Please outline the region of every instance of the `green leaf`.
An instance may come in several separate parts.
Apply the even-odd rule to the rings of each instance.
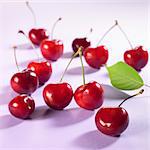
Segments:
[[[109,67],[107,67],[108,73],[109,71],[109,75],[111,82],[111,84],[115,87],[122,90],[134,90],[139,88],[143,86],[144,84],[143,80],[142,79],[136,70],[131,67],[125,63],[123,62],[119,62]]]

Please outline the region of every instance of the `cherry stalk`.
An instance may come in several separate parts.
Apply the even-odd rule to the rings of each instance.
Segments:
[[[17,59],[16,52],[17,46],[13,46],[14,54],[15,63],[18,71],[19,73],[20,71]]]
[[[143,89],[138,92],[138,93],[131,96],[130,96],[124,100],[123,101],[118,107],[104,107],[100,108],[96,114],[95,119],[95,123],[98,130],[104,134],[111,136],[119,137],[126,129],[128,127],[129,121],[129,117],[128,113],[125,109],[121,107],[122,104],[129,99],[141,94],[145,91]]]
[[[85,84],[85,72],[82,58],[82,47],[79,47],[79,55],[81,63],[82,71],[83,83],[84,86]]]
[[[74,94],[74,98],[77,104],[81,107],[88,110],[93,110],[99,108],[103,103],[103,92],[104,92],[102,87],[98,82],[94,81],[89,83],[85,83],[85,74],[84,67],[82,59],[82,47],[79,47],[79,53],[81,64],[82,69],[83,85],[79,86],[76,90]]]
[[[28,37],[24,32],[23,30],[20,30],[19,29],[18,34],[21,34],[28,40],[31,45],[32,49],[36,49],[35,45],[34,45]],[[34,51],[38,59],[38,63],[40,60],[38,53],[35,51]]]
[[[118,107],[121,107],[122,104],[129,99],[130,99],[143,93],[144,91],[144,89],[141,90],[137,93],[131,96],[130,96],[122,101],[119,105]]]
[[[62,110],[63,109],[69,105],[72,99],[73,95],[73,91],[71,85],[65,82],[62,82],[64,76],[69,66],[73,59],[74,58],[75,58],[78,53],[78,52],[74,54],[68,64],[64,72],[63,73],[59,83],[51,84],[49,84],[44,88],[43,93],[43,97],[45,102],[50,108],[58,110]]]
[[[101,45],[100,44],[106,36],[112,29],[118,25],[118,21],[116,20],[115,19],[115,24],[108,29],[103,35],[99,41],[98,40],[97,46]]]
[[[54,24],[52,28],[51,35],[51,40],[46,39],[41,42],[40,47],[41,52],[44,58],[48,60],[55,61],[61,57],[63,53],[64,47],[64,46],[61,40],[53,39],[54,30],[56,26],[57,23],[61,20],[62,20],[62,18],[58,18]]]
[[[37,22],[36,20],[36,16],[33,10],[28,1],[26,1],[26,5],[29,10],[31,13],[33,17],[34,22],[34,26],[36,26]]]
[[[62,17],[58,18],[55,22],[52,27],[51,34],[51,40],[53,40],[54,31],[58,22],[59,22],[63,19],[61,18]]]
[[[131,48],[130,50],[125,51],[124,56],[124,61],[129,65],[135,69],[135,70],[139,72],[140,70],[141,72],[141,69],[145,67],[148,62],[148,51],[142,46],[141,45],[134,48],[127,35],[117,21],[117,25],[119,29],[122,33],[128,42]]]
[[[46,83],[44,82],[47,82],[51,76],[52,72],[52,67],[50,63],[51,62],[45,61],[40,61],[40,59],[38,53],[35,51],[34,51],[37,56],[38,60],[39,61],[33,61],[28,64],[27,68],[31,70],[36,73],[36,76],[37,74],[39,80],[39,84],[40,86],[44,84]],[[33,49],[35,49],[35,46],[34,45],[27,36],[21,29],[18,33],[23,34],[30,43]]]
[[[70,65],[73,59],[78,55],[79,55],[79,51],[81,51],[81,47],[79,47],[78,51],[75,53],[73,55],[70,60],[65,69],[59,82],[61,83],[67,70],[68,70],[68,68]]]

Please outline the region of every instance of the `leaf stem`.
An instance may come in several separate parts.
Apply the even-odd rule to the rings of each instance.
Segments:
[[[83,83],[84,86],[85,84],[85,72],[82,58],[82,47],[79,47],[79,54],[81,63],[82,71]]]
[[[61,16],[60,18],[58,18],[55,22],[52,27],[51,34],[51,40],[53,40],[53,38],[54,30],[58,22],[62,20]]]
[[[141,90],[137,93],[131,96],[130,96],[122,101],[119,105],[118,107],[121,107],[122,104],[129,99],[139,95],[143,93],[144,91],[144,89]]]
[[[34,26],[36,26],[37,22],[36,20],[36,16],[31,6],[30,6],[28,1],[26,1],[26,5],[27,7],[30,11],[33,17],[34,22]]]
[[[70,60],[65,69],[59,82],[62,82],[63,79],[65,74],[68,69],[68,68],[70,65],[73,59],[79,54],[79,50],[75,53],[74,53]]]
[[[97,46],[99,46],[99,45],[105,37],[114,27],[118,25],[117,19],[116,21],[115,19],[115,24],[108,29],[103,35],[99,41],[98,40]]]
[[[20,71],[17,59],[16,52],[17,46],[13,46],[14,56],[15,62],[18,72],[20,72]]]

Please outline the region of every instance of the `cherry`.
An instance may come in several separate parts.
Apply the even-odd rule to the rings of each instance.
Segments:
[[[49,37],[48,31],[46,29],[40,28],[32,28],[29,32],[28,36],[32,43],[36,45],[40,45],[40,44],[44,39],[48,39]],[[34,22],[34,25],[36,25],[36,17],[34,12],[32,8],[29,4],[29,2],[26,2],[26,5],[28,9],[29,9],[32,14]]]
[[[59,83],[51,84],[49,84],[44,88],[43,93],[43,97],[45,101],[45,102],[49,107],[57,110],[61,110],[65,108],[67,106],[68,106],[72,99],[73,95],[73,91],[71,85],[65,82],[62,83],[63,78],[69,66],[73,59],[74,58],[78,55],[78,50],[72,57],[69,62],[62,75],[61,79],[60,79]]]
[[[50,77],[52,73],[52,69],[51,64],[47,61],[40,61],[38,60],[37,62],[35,61],[29,63],[27,67],[29,69],[36,73],[36,76],[37,74],[39,80],[39,84],[42,85],[49,80]],[[18,33],[21,33],[22,34],[30,41],[28,37],[26,35],[21,29]],[[35,46],[30,42],[33,49],[35,49]],[[38,52],[37,54],[35,50],[35,52],[36,54],[38,58],[39,58]],[[17,60],[16,61],[17,63]]]
[[[91,42],[86,39],[88,38],[85,37],[83,38],[77,38],[73,40],[72,44],[72,48],[74,52],[77,52],[78,48],[78,47],[82,46],[83,47],[83,51],[92,44],[91,43]]]
[[[23,94],[21,95],[20,95],[11,100],[8,106],[9,108],[10,113],[14,116],[18,118],[25,119],[29,118],[32,113],[34,112],[35,108],[35,103],[33,99],[31,99],[33,98],[27,95]]]
[[[58,40],[51,40],[53,41],[48,40],[44,40],[44,42],[43,40],[40,46],[41,52],[44,58],[48,60],[55,61],[62,56],[64,47],[62,41]]]
[[[87,38],[89,34],[91,34],[93,30],[92,28],[91,28],[89,33],[88,33],[86,37],[81,38],[77,38],[73,40],[72,44],[72,48],[75,54],[77,52],[79,47],[83,47],[82,48],[83,51],[91,45],[91,42],[87,40],[89,39]]]
[[[103,90],[102,86],[98,83],[94,81],[94,82],[89,83],[82,85],[76,89],[75,93],[74,94],[74,98],[77,104],[81,107],[85,109],[92,110],[99,108],[103,103]]]
[[[42,85],[46,82],[48,81],[51,76],[52,72],[52,68],[50,63],[48,61],[36,62],[34,61],[29,63],[27,68],[30,69],[35,72],[38,77],[39,81],[39,84]]]
[[[28,37],[29,35],[29,38],[33,44],[38,45],[40,45],[42,41],[49,38],[49,35],[47,30],[46,29],[38,28],[32,28],[29,32]]]
[[[21,72],[15,73],[12,77],[10,82],[11,84],[12,89],[16,92],[20,94],[29,94],[33,93],[38,87],[39,83],[39,81],[37,76],[33,71],[26,69]]]
[[[62,41],[60,40],[53,39],[53,33],[56,25],[61,19],[60,17],[54,24],[52,30],[51,36],[51,40],[46,40],[42,41],[41,45],[40,46],[41,52],[44,58],[48,60],[55,61],[62,56],[64,47]]]
[[[94,68],[98,69],[107,63],[108,58],[109,54],[108,50],[105,46],[101,45],[102,46],[99,46],[95,48],[88,48],[84,51],[83,55],[84,53],[84,57],[88,65]]]
[[[46,103],[49,107],[57,110],[61,110],[65,108],[67,106],[68,106],[72,99],[73,95],[73,91],[71,86],[67,83],[59,83],[57,84],[49,84],[44,88],[43,92],[43,96]]]
[[[94,81],[90,83],[85,84],[85,76],[83,63],[82,58],[82,47],[78,47],[80,48],[78,49],[81,62],[82,70],[83,81],[83,85],[82,85],[76,89],[75,93],[74,94],[74,98],[77,104],[81,107],[85,109],[92,110],[99,108],[103,103],[103,90],[100,84]]]
[[[100,108],[95,117],[95,122],[98,129],[98,130],[104,134],[112,136],[120,136],[121,133],[125,131],[128,126],[129,122],[129,116],[126,110],[120,106],[127,100],[128,100],[128,99],[143,93],[144,91],[145,90],[141,90],[140,92],[134,95],[127,98],[117,107],[104,107]]]
[[[10,82],[12,89],[16,92],[20,94],[30,94],[32,93],[38,88],[39,82],[37,75],[31,70],[30,69],[26,69],[21,72],[20,73],[19,68],[16,56],[16,49],[17,47],[15,46],[13,47],[14,51],[14,55],[15,61],[18,71],[18,73],[15,73],[12,77]]]
[[[86,61],[88,65],[94,68],[99,69],[104,65],[107,63],[109,54],[108,50],[104,45],[100,45],[99,47],[99,45],[106,35],[117,25],[117,21],[115,21],[115,23],[112,27],[107,30],[99,41],[97,45],[97,47],[93,48],[90,47],[86,48],[86,49],[83,54]]]
[[[124,56],[124,60],[125,62],[136,70],[138,71],[142,71],[140,70],[145,67],[148,62],[148,51],[143,48],[143,46],[138,46],[134,48],[133,47],[127,35],[119,24],[117,22],[117,25],[120,30],[128,42],[131,48],[131,50],[129,50],[125,51]]]
[[[148,54],[147,50],[144,50],[143,46],[139,46],[134,49],[130,50],[129,50],[124,53],[124,60],[128,65],[132,66],[135,70],[140,71],[141,71],[142,68],[145,67],[145,66],[148,62]]]

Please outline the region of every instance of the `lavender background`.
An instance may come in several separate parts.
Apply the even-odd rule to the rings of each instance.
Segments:
[[[57,150],[96,150],[100,149],[109,150],[128,150],[132,149],[139,150],[146,150],[150,149],[149,141],[150,125],[150,115],[149,89],[144,86],[145,92],[143,95],[139,96],[124,104],[124,107],[128,112],[130,116],[130,123],[127,129],[120,138],[117,138],[106,136],[97,131],[94,121],[94,117],[97,110],[93,112],[84,110],[78,107],[74,101],[63,111],[56,111],[48,109],[43,100],[42,93],[43,87],[39,88],[33,95],[36,103],[36,110],[31,119],[29,120],[22,120],[12,117],[8,110],[7,105],[10,100],[18,94],[13,92],[9,85],[9,81],[12,75],[17,72],[14,61],[13,53],[11,46],[15,44],[20,45],[20,50],[17,51],[17,55],[20,66],[21,69],[25,68],[30,61],[37,59],[34,50],[30,49],[30,46],[25,38],[16,34],[19,28],[27,32],[32,28],[33,24],[32,17],[28,11],[23,1],[0,1],[0,86],[0,149],[4,150],[8,149],[13,150],[33,149],[40,150],[48,149]],[[99,0],[77,1],[73,0],[69,1],[62,1],[31,1],[31,5],[36,12],[38,23],[37,27],[43,27],[50,30],[53,23],[60,15],[63,19],[62,22],[58,24],[55,33],[55,37],[63,40],[65,48],[63,57],[56,62],[53,63],[53,74],[48,83],[54,82],[52,83],[58,82],[62,73],[68,62],[71,55],[71,43],[74,38],[79,37],[84,37],[91,27],[94,29],[93,34],[91,34],[89,38],[92,42],[92,46],[95,46],[102,34],[113,24],[115,19],[119,21],[121,25],[128,34],[134,46],[140,45],[141,44],[148,48],[150,47],[149,42],[149,37],[148,33],[150,24],[148,19],[149,13],[149,9],[148,1],[144,0],[107,0],[103,1]],[[124,92],[120,92],[110,86],[110,82],[105,68],[101,68],[99,71],[90,68],[84,61],[86,74],[86,82],[93,80],[95,80],[102,84],[105,90],[105,99],[104,106],[117,106],[123,98],[127,96]],[[106,37],[102,44],[106,45],[109,49],[110,55],[108,63],[110,65],[118,61],[123,59],[122,57],[125,50],[130,48],[128,44],[118,29],[116,28]],[[80,85],[82,84],[80,62],[77,57],[72,63],[64,79],[64,80],[71,84],[74,90]],[[140,73],[146,83],[150,85],[149,70],[149,63]],[[38,48],[36,51],[40,54],[40,50]],[[125,92],[131,94],[135,92]]]

